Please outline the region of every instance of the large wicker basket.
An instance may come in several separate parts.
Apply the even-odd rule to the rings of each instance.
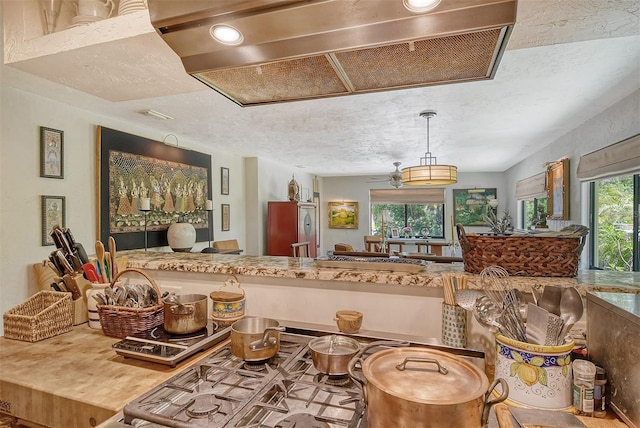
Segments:
[[[544,237],[532,235],[467,235],[461,225],[457,225],[458,238],[461,245],[465,271],[473,273],[480,273],[484,268],[494,265],[503,267],[511,275],[562,277],[573,277],[577,274],[580,254],[586,241],[586,236],[576,237]]]
[[[70,293],[50,291],[40,291],[32,296],[26,301],[7,311],[3,317],[5,338],[34,342],[71,331],[73,323],[73,311]]]
[[[138,308],[110,305],[97,305],[100,322],[103,333],[107,336],[119,338],[124,338],[138,332],[144,331],[163,324],[164,322],[164,305],[162,301],[160,290],[154,280],[142,270],[132,268],[128,268],[119,272],[113,279],[111,286],[125,273],[135,272],[143,276],[154,288],[158,297],[158,304],[148,307],[142,308]]]

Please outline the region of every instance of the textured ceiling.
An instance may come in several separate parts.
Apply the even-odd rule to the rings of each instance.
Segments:
[[[152,30],[146,11],[67,30],[47,36],[60,52],[45,56],[25,48],[25,43],[14,43],[5,18],[5,57],[12,67],[3,67],[2,83],[30,90],[80,107],[210,145],[213,150],[266,158],[285,164],[303,167],[306,172],[323,176],[348,175],[382,175],[393,170],[392,162],[401,161],[403,166],[417,164],[425,149],[425,121],[418,116],[423,109],[435,110],[439,115],[430,122],[431,150],[440,163],[456,164],[461,172],[504,171],[640,88],[640,4],[635,0],[519,0],[517,23],[494,79],[482,81],[244,108],[238,106],[185,74],[179,59]],[[86,47],[57,48],[76,39],[96,38],[96,44]],[[176,118],[165,122],[138,113],[151,108]],[[119,41],[99,42],[111,31],[121,35]]]

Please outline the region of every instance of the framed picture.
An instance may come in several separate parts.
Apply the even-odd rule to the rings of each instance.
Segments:
[[[565,158],[558,161],[547,164],[548,201],[548,217],[552,219],[561,220],[569,220],[569,159]]]
[[[97,237],[103,242],[107,242],[109,236],[113,236],[119,250],[145,248],[145,235],[148,247],[168,246],[167,231],[170,225],[181,219],[192,224],[196,228],[196,242],[208,241],[209,216],[206,210],[206,201],[212,199],[211,178],[211,156],[142,137],[99,126],[97,134],[97,169],[98,173],[97,194]],[[149,199],[150,211],[142,211],[142,200]]]
[[[229,195],[229,169],[225,167],[221,167],[221,194],[224,195]]]
[[[346,229],[358,229],[358,202],[328,202],[328,210],[329,228]]]
[[[64,177],[64,131],[40,126],[40,177],[63,179]]]
[[[485,188],[477,189],[453,189],[454,213],[454,224],[460,224],[470,226],[485,226],[484,218],[488,213],[491,208],[489,201],[493,199],[497,199],[497,193],[496,188]]]
[[[221,204],[221,211],[222,215],[221,230],[224,231],[229,231],[230,229],[230,205],[228,204]]]
[[[399,228],[395,227],[391,228],[391,238],[399,238]]]
[[[50,235],[50,233],[56,225],[57,225],[64,229],[66,216],[65,207],[65,196],[57,196],[43,195],[41,198],[41,214],[42,236],[41,245],[44,246],[54,245],[54,242]]]

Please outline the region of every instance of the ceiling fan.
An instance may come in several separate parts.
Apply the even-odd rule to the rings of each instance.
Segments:
[[[387,182],[393,187],[397,189],[403,185],[402,178],[402,174],[399,167],[402,163],[397,161],[392,163],[395,167],[395,170],[389,173],[386,179],[368,181],[368,183],[379,182]]]

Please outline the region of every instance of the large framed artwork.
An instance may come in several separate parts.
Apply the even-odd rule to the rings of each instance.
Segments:
[[[477,188],[473,189],[453,189],[454,213],[454,224],[460,224],[470,226],[486,226],[484,218],[488,213],[490,209],[489,201],[497,198],[497,192],[496,188]]]
[[[167,246],[167,228],[180,218],[193,224],[196,230],[196,242],[208,240],[208,214],[205,200],[212,199],[211,178],[211,155],[184,149],[157,141],[99,126],[97,132],[97,218],[98,236],[101,241],[107,242],[109,236],[113,236],[119,250],[145,248],[145,221],[148,247]],[[150,211],[145,214],[141,209],[141,199],[149,199]]]
[[[328,202],[328,210],[329,228],[346,229],[358,229],[358,202],[346,202]]]
[[[64,177],[64,131],[40,126],[40,177],[63,179]]]
[[[57,196],[43,195],[41,198],[41,245],[44,246],[54,245],[54,242],[50,234],[54,227],[55,226],[65,227],[66,209],[64,196]]]
[[[547,205],[548,209],[548,217],[552,219],[561,220],[569,220],[569,159],[565,158],[558,161],[547,164],[548,201]]]

